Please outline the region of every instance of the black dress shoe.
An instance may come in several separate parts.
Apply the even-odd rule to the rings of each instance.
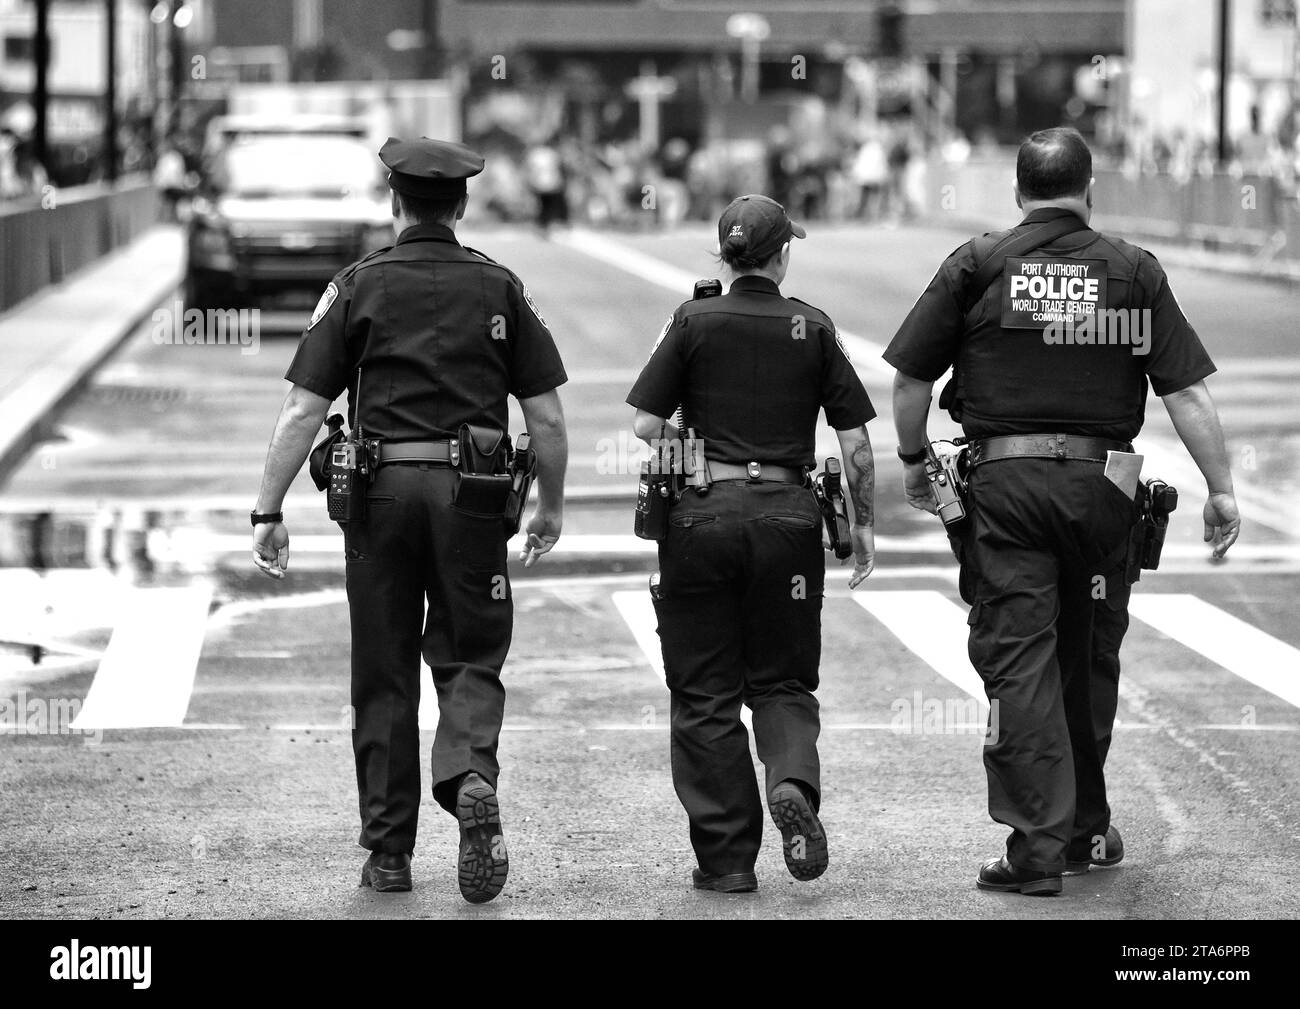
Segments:
[[[411,858],[410,853],[392,853],[372,852],[363,866],[360,885],[371,887],[377,892],[391,892],[410,891],[412,887],[412,879],[410,866]]]
[[[787,869],[794,878],[801,881],[810,881],[822,875],[828,866],[828,847],[826,834],[803,788],[794,781],[786,780],[776,785],[768,797],[769,810],[773,821],[781,833],[783,852]]]
[[[508,857],[501,824],[498,799],[495,790],[475,771],[463,776],[458,790],[456,812],[461,834],[458,865],[458,882],[463,898],[472,903],[483,903],[491,900],[503,890],[508,875]]]
[[[1072,845],[1071,850],[1067,855],[1067,867],[1063,874],[1071,876],[1084,874],[1092,867],[1106,868],[1119,864],[1124,858],[1124,847],[1122,838],[1115,826],[1109,826],[1099,847],[1090,843]]]
[[[977,886],[982,889],[1009,892],[1017,892],[1027,895],[1053,895],[1061,892],[1063,886],[1061,874],[1015,868],[1009,862],[1005,856],[985,862],[978,873]]]
[[[716,875],[705,873],[698,868],[693,870],[693,887],[698,890],[708,890],[725,893],[743,893],[757,891],[758,885],[755,872],[746,872]]]

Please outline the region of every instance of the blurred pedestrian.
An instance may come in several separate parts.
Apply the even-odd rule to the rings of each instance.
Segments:
[[[538,143],[529,148],[525,155],[525,176],[527,183],[537,202],[536,222],[540,230],[546,235],[554,224],[567,224],[569,219],[564,168],[559,152],[550,143]]]

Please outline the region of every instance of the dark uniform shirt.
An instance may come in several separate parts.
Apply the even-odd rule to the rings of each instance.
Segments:
[[[885,360],[908,377],[932,383],[957,363],[964,400],[963,429],[971,438],[1020,433],[1056,432],[1132,440],[1142,425],[1148,383],[1160,397],[1192,385],[1217,370],[1183,314],[1154,255],[1119,239],[1086,230],[1063,237],[1023,257],[1033,263],[1051,263],[1058,276],[1086,269],[1091,277],[1104,276],[1104,295],[1097,310],[1123,309],[1129,325],[1138,324],[1145,330],[1145,353],[1128,332],[1128,343],[1048,343],[1044,338],[1045,321],[1026,329],[1002,324],[1007,321],[1023,324],[1031,318],[1028,312],[1003,314],[1021,303],[1008,300],[1006,269],[963,316],[963,293],[982,260],[1007,231],[966,242],[947,258],[911,310],[884,354]],[[1058,207],[1032,211],[1013,231],[1073,213]],[[1113,326],[1107,339],[1123,339],[1123,329]]]
[[[677,308],[627,399],[628,404],[661,417],[671,417],[681,404],[685,421],[703,439],[707,458],[741,465],[751,461],[793,467],[816,465],[815,433],[818,410],[824,407],[827,421],[837,431],[862,426],[876,415],[872,404],[837,337],[833,323],[823,312],[803,302],[782,296],[776,283],[761,276],[738,277],[726,295],[689,301]]]
[[[454,437],[464,423],[507,429],[509,394],[524,400],[563,385],[567,377],[554,341],[520,280],[508,269],[457,243],[453,230],[440,225],[415,225],[403,231],[396,244],[347,267],[336,276],[320,301],[285,377],[293,383],[332,400],[348,388],[350,422],[355,428],[358,404],[364,435],[398,441]],[[357,390],[358,367],[361,375],[360,399]]]

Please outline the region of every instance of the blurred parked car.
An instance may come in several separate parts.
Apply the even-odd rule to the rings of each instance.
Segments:
[[[200,195],[193,202],[187,228],[186,304],[197,309],[243,307],[295,290],[316,296],[341,267],[393,242],[392,220],[381,162],[363,140],[347,135],[271,132],[234,137],[223,149],[212,152]]]

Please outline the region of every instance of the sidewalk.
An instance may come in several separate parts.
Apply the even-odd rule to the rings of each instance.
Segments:
[[[0,377],[0,485],[23,456],[47,432],[52,419],[96,369],[175,288],[182,278],[184,259],[182,232],[175,226],[156,226],[131,244],[23,302],[0,317],[0,359],[6,363]]]

